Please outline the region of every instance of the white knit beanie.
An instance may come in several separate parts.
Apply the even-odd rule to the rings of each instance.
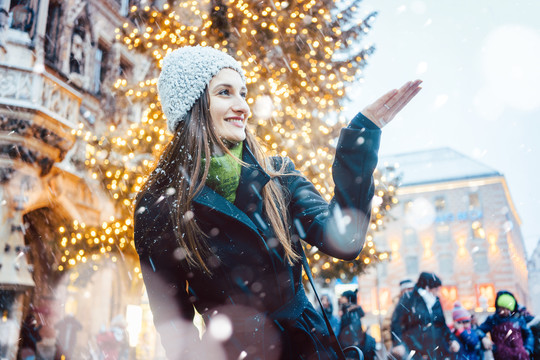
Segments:
[[[239,63],[229,55],[219,50],[210,47],[194,46],[186,46],[173,51],[164,58],[162,68],[157,85],[159,95],[163,111],[167,119],[168,130],[172,133],[174,133],[179,123],[189,111],[200,97],[212,79],[218,72],[224,68],[230,68],[238,72],[245,84],[245,77],[242,69]]]

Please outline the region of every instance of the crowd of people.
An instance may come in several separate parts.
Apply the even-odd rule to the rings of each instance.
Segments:
[[[406,279],[400,282],[400,293],[394,300],[393,308],[384,319],[381,330],[381,345],[385,351],[377,351],[375,339],[368,334],[361,321],[365,313],[357,302],[356,292],[350,290],[343,293],[339,299],[338,317],[334,315],[331,300],[328,295],[322,295],[321,300],[323,308],[342,347],[357,346],[363,351],[365,360],[381,359],[386,355],[387,359],[396,360],[402,359],[413,360],[427,359],[432,360],[536,360],[540,359],[540,316],[535,317],[529,313],[525,307],[520,306],[516,298],[511,292],[504,290],[498,292],[495,299],[495,312],[481,322],[458,301],[454,304],[451,323],[447,323],[439,297],[442,283],[439,277],[434,273],[422,272],[416,282]]]

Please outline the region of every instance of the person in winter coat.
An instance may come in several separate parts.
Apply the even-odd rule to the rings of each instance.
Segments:
[[[422,272],[419,277],[413,290],[407,295],[401,298],[395,310],[392,321],[392,327],[395,354],[401,358],[414,359],[443,359],[452,358],[459,350],[459,344],[456,338],[451,332],[446,323],[442,308],[438,296],[442,282],[434,273]]]
[[[339,342],[343,347],[356,346],[362,350],[365,360],[375,360],[376,340],[365,332],[362,327],[361,318],[365,316],[365,314],[362,308],[357,302],[357,291],[348,290],[343,293],[340,299],[340,311],[341,315],[340,328],[338,338]]]
[[[339,330],[339,320],[334,313],[333,308],[334,310],[333,305],[330,296],[326,294],[322,294],[320,298],[321,304],[322,304],[322,308],[320,309],[321,313],[325,312],[324,313],[328,319],[334,333],[334,334],[338,334]]]
[[[460,303],[456,302],[452,313],[453,321],[453,332],[460,344],[460,350],[457,357],[457,360],[482,360],[484,348],[491,348],[491,342],[482,331],[476,328],[472,328],[471,323],[472,317],[469,311],[462,307]]]
[[[413,289],[415,284],[412,280],[407,278],[400,281],[399,284],[400,291],[398,295],[393,298],[392,303],[392,308],[388,310],[387,315],[384,317],[381,330],[383,342],[383,344],[387,350],[391,352],[393,345],[392,339],[393,337],[391,328],[392,318],[393,313],[395,308],[402,296],[409,292]]]
[[[534,341],[533,350],[531,357],[531,359],[536,360],[540,360],[540,315],[534,316],[528,312],[527,308],[523,307],[524,306],[519,306],[518,312],[520,316],[524,319],[528,326],[531,331]]]
[[[381,129],[420,91],[420,81],[409,82],[399,89],[390,91],[358,114],[340,134],[332,170],[336,194],[328,204],[312,184],[296,170],[290,159],[281,157],[266,158],[253,133],[247,129],[250,110],[247,101],[246,79],[238,62],[227,54],[211,47],[180,47],[165,57],[157,86],[162,106],[172,138],[136,199],[134,214],[134,238],[155,324],[169,359],[336,359],[340,351],[331,337],[322,317],[310,303],[302,285],[302,239],[333,257],[348,260],[356,258],[362,248],[368,226],[373,192],[373,172],[376,166]],[[193,322],[195,310],[202,316],[206,330],[201,338]]]
[[[496,310],[494,314],[490,315],[478,328],[485,333],[490,333],[494,345],[493,354],[495,360],[528,360],[533,352],[533,348],[534,340],[531,331],[523,318],[516,313],[518,309],[518,302],[511,292],[502,290],[497,293],[495,301]]]
[[[20,336],[21,338],[20,349],[30,349],[34,355],[37,353],[37,349],[36,344],[42,340],[40,333],[41,327],[42,329],[42,324],[38,324],[36,317],[33,313],[29,313],[22,324]]]

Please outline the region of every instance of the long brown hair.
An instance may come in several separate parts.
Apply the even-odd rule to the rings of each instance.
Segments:
[[[208,87],[184,118],[180,121],[172,139],[165,148],[153,171],[137,196],[137,205],[143,194],[157,183],[166,184],[169,189],[175,189],[175,205],[171,210],[174,228],[179,246],[185,250],[188,265],[201,269],[211,275],[211,271],[205,262],[212,253],[206,241],[208,236],[202,230],[196,221],[190,221],[194,218],[192,201],[204,186],[209,171],[210,157],[214,148],[231,155],[230,151],[215,131],[209,110],[209,100]],[[289,231],[289,216],[281,187],[273,181],[269,181],[263,188],[261,192],[265,213],[273,229],[276,236],[284,248],[286,260],[292,263],[300,258],[293,248]],[[266,172],[272,177],[284,175],[286,164],[285,160],[279,169],[275,169],[273,165],[265,155],[262,148],[250,131],[246,129],[246,141],[256,159]],[[202,158],[206,159],[203,166]],[[246,165],[240,160],[241,164]]]

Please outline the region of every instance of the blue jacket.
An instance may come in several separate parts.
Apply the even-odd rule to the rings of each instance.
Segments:
[[[481,340],[485,335],[481,330],[477,329],[466,329],[458,335],[457,333],[454,333],[458,339],[460,346],[460,350],[457,357],[457,360],[483,360],[483,350]]]
[[[173,201],[166,180],[145,192],[135,208],[135,242],[155,324],[170,360],[199,358],[217,358],[223,351],[229,359],[237,359],[244,351],[249,358],[312,359],[332,359],[337,358],[330,347],[329,333],[322,318],[307,299],[302,283],[302,266],[300,261],[292,265],[285,261],[282,246],[276,241],[271,228],[262,210],[261,190],[269,181],[278,181],[285,191],[291,223],[290,230],[295,250],[300,254],[301,248],[300,238],[332,256],[347,259],[354,259],[362,248],[369,221],[371,200],[374,192],[372,175],[376,165],[381,131],[360,113],[354,118],[349,127],[342,129],[332,170],[335,186],[335,196],[328,205],[312,184],[288,163],[287,170],[293,176],[284,176],[271,180],[256,161],[249,148],[244,143],[243,160],[249,165],[242,168],[235,203],[231,203],[206,186],[193,200],[193,219],[208,236],[207,242],[214,255],[207,260],[213,271],[211,276],[200,270],[188,266],[175,238],[170,214]],[[212,321],[231,321],[232,334],[217,334],[224,337],[220,346],[212,335]],[[192,323],[195,308],[205,319],[207,330],[201,341]],[[353,221],[345,227],[341,220],[343,215],[349,215]],[[217,355],[206,355],[213,350]],[[276,158],[277,163],[287,160]]]

